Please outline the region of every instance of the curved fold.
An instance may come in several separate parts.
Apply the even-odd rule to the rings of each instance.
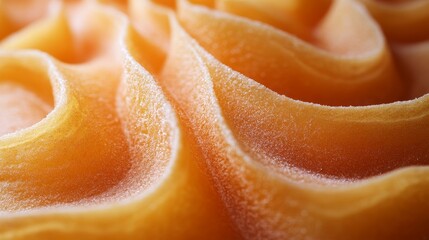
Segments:
[[[359,4],[353,1],[346,1],[338,0],[332,7],[329,13],[315,31],[317,39],[315,45],[307,43],[288,33],[279,31],[267,25],[263,25],[247,19],[227,14],[185,1],[181,1],[178,10],[179,19],[187,31],[208,51],[223,63],[277,92],[298,100],[330,105],[366,105],[390,102],[405,99],[407,90],[405,84],[398,75],[396,71],[382,33],[376,24]],[[342,22],[339,28],[337,22]]]
[[[181,29],[178,24],[174,24],[171,51],[161,80],[186,114],[185,118],[194,131],[206,157],[205,163],[230,214],[245,238],[276,239],[302,239],[306,238],[325,239],[343,239],[344,234],[350,239],[400,239],[407,237],[418,239],[428,234],[425,229],[429,209],[425,193],[428,186],[427,167],[409,167],[376,177],[358,181],[353,178],[365,177],[365,171],[383,168],[388,168],[375,174],[382,174],[396,163],[407,166],[415,164],[407,160],[427,159],[426,146],[419,148],[421,152],[413,156],[429,134],[421,132],[428,121],[427,97],[412,101],[370,107],[348,108],[326,107],[301,102],[280,96],[259,84],[215,60]],[[327,178],[319,173],[333,170],[338,178],[350,173],[345,179]],[[308,172],[301,164],[314,165],[313,172]],[[422,133],[417,144],[411,143],[418,133]],[[301,158],[289,163],[282,163],[283,159]],[[276,150],[284,150],[283,155],[272,156]],[[411,152],[403,153],[403,149],[415,149]],[[380,154],[380,159],[374,159],[374,154]],[[407,132],[411,135],[397,137]],[[405,157],[395,161],[394,157]],[[363,157],[367,152],[370,159]],[[328,153],[336,153],[340,155],[333,156]],[[403,216],[413,216],[411,220]]]
[[[162,55],[152,61],[143,60],[145,55],[153,56],[158,51],[155,46],[137,34],[124,16],[115,10],[92,3],[82,3],[66,9],[68,15],[58,15],[31,26],[2,43],[2,49],[10,49],[1,53],[0,74],[22,85],[48,101],[52,90],[55,101],[53,109],[47,116],[34,125],[0,137],[0,238],[27,239],[55,238],[68,239],[84,238],[123,239],[147,238],[174,239],[235,239],[239,237],[232,228],[213,192],[207,179],[193,160],[200,155],[192,146],[172,107],[152,75],[137,60],[154,72],[162,60]],[[61,35],[72,53],[73,58],[53,46],[55,34]],[[27,48],[39,49],[69,63],[61,62],[39,51],[21,51]]]
[[[429,101],[426,64],[429,54],[425,29],[425,1],[319,0],[276,0],[159,0],[45,1],[26,17],[15,17],[22,11],[0,0],[0,173],[0,239],[307,239],[425,239],[429,234],[429,166]]]

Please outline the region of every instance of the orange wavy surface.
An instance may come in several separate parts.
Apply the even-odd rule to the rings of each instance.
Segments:
[[[429,122],[429,74],[425,66],[429,63],[429,2],[424,0],[322,0],[318,1],[288,0],[220,0],[34,1],[0,1],[0,239],[385,239],[426,239],[429,235]]]

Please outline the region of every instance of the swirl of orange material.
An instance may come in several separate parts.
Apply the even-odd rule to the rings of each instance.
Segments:
[[[429,59],[425,26],[428,13],[420,10],[426,1],[324,0],[317,1],[303,0],[209,0],[49,1],[29,1],[25,8],[13,1],[0,2],[0,181],[0,239],[352,239],[426,239],[429,233],[429,144],[426,140],[429,136],[429,75],[425,67]],[[390,18],[394,15],[405,20],[399,24]]]

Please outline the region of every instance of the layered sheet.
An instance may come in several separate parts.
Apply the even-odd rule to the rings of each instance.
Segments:
[[[0,72],[0,238],[35,239],[58,238],[243,239],[425,239],[429,234],[429,142],[429,112],[428,77],[429,49],[427,1],[326,0],[320,1],[202,0],[156,1],[44,1],[32,8],[21,8],[12,1],[1,2],[1,17]],[[12,17],[23,11],[30,11],[28,19]]]

